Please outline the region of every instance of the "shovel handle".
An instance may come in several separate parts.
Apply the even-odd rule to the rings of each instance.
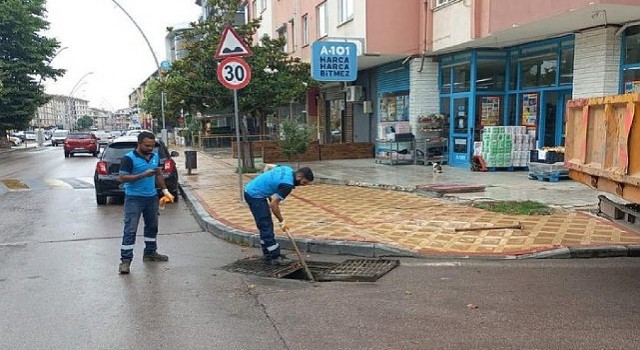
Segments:
[[[295,241],[288,230],[285,230],[285,232],[293,246],[296,253],[299,259],[299,261],[303,268],[307,276],[312,283],[316,281],[315,280],[302,255],[300,252],[298,247]]]

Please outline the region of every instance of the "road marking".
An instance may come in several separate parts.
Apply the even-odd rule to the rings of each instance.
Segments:
[[[0,182],[1,182],[7,187],[9,191],[27,191],[31,188],[25,183],[17,179],[2,179]]]
[[[73,189],[73,186],[59,179],[50,178],[46,178],[42,180],[50,187],[54,189]]]
[[[92,179],[88,182],[83,180],[88,178],[63,178],[59,180],[61,180],[67,183],[73,187],[75,189],[90,189],[94,188],[93,180]]]

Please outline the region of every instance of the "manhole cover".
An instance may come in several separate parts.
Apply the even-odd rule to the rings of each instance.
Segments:
[[[301,269],[301,265],[296,261],[287,266],[282,266],[272,265],[267,261],[260,258],[251,257],[253,258],[249,258],[243,259],[222,267],[223,270],[231,272],[248,274],[252,274],[265,277],[281,278],[294,272]]]
[[[319,281],[352,281],[371,282],[375,281],[396,267],[400,264],[400,260],[372,259],[350,259],[338,264],[332,268],[319,273],[316,278]]]
[[[371,282],[375,281],[396,267],[400,264],[399,260],[373,259],[352,259],[339,263],[335,263],[308,261],[306,262],[313,276],[316,281]],[[301,280],[308,279],[300,263],[296,261],[287,266],[274,266],[260,258],[252,257],[243,259],[222,267],[221,269],[229,272],[258,275],[258,276],[276,278],[299,279]]]

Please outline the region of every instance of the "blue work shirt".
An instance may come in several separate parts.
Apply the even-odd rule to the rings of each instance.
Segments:
[[[259,175],[247,184],[244,191],[252,198],[268,198],[275,194],[280,200],[284,200],[289,194],[295,186],[295,172],[290,166],[277,166],[272,169]]]
[[[154,152],[148,160],[143,156],[139,154],[136,150],[134,150],[127,153],[121,160],[120,169],[119,173],[126,175],[134,175],[143,173],[150,169],[157,169],[159,166],[159,155]],[[146,197],[157,196],[156,183],[156,176],[148,176],[132,182],[127,182],[124,184],[125,196],[142,196]]]

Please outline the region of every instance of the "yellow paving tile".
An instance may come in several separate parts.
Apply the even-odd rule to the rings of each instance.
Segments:
[[[640,235],[628,232],[597,217],[578,212],[562,212],[545,216],[514,216],[492,213],[438,199],[428,198],[404,192],[353,186],[316,184],[297,188],[282,205],[282,211],[291,227],[294,235],[298,237],[381,243],[421,253],[490,254],[520,254],[570,245],[617,244],[640,244]],[[181,174],[182,178],[198,197],[212,217],[232,227],[253,233],[258,233],[248,208],[239,201],[238,176],[234,173],[236,160],[216,158],[198,152],[199,169],[197,175]],[[489,227],[497,225],[511,224],[521,222],[524,226],[523,230],[506,229],[456,232],[454,228],[469,227]],[[243,176],[243,184],[247,183],[253,176]],[[276,226],[276,234],[282,234]],[[185,167],[179,164],[179,170]]]

